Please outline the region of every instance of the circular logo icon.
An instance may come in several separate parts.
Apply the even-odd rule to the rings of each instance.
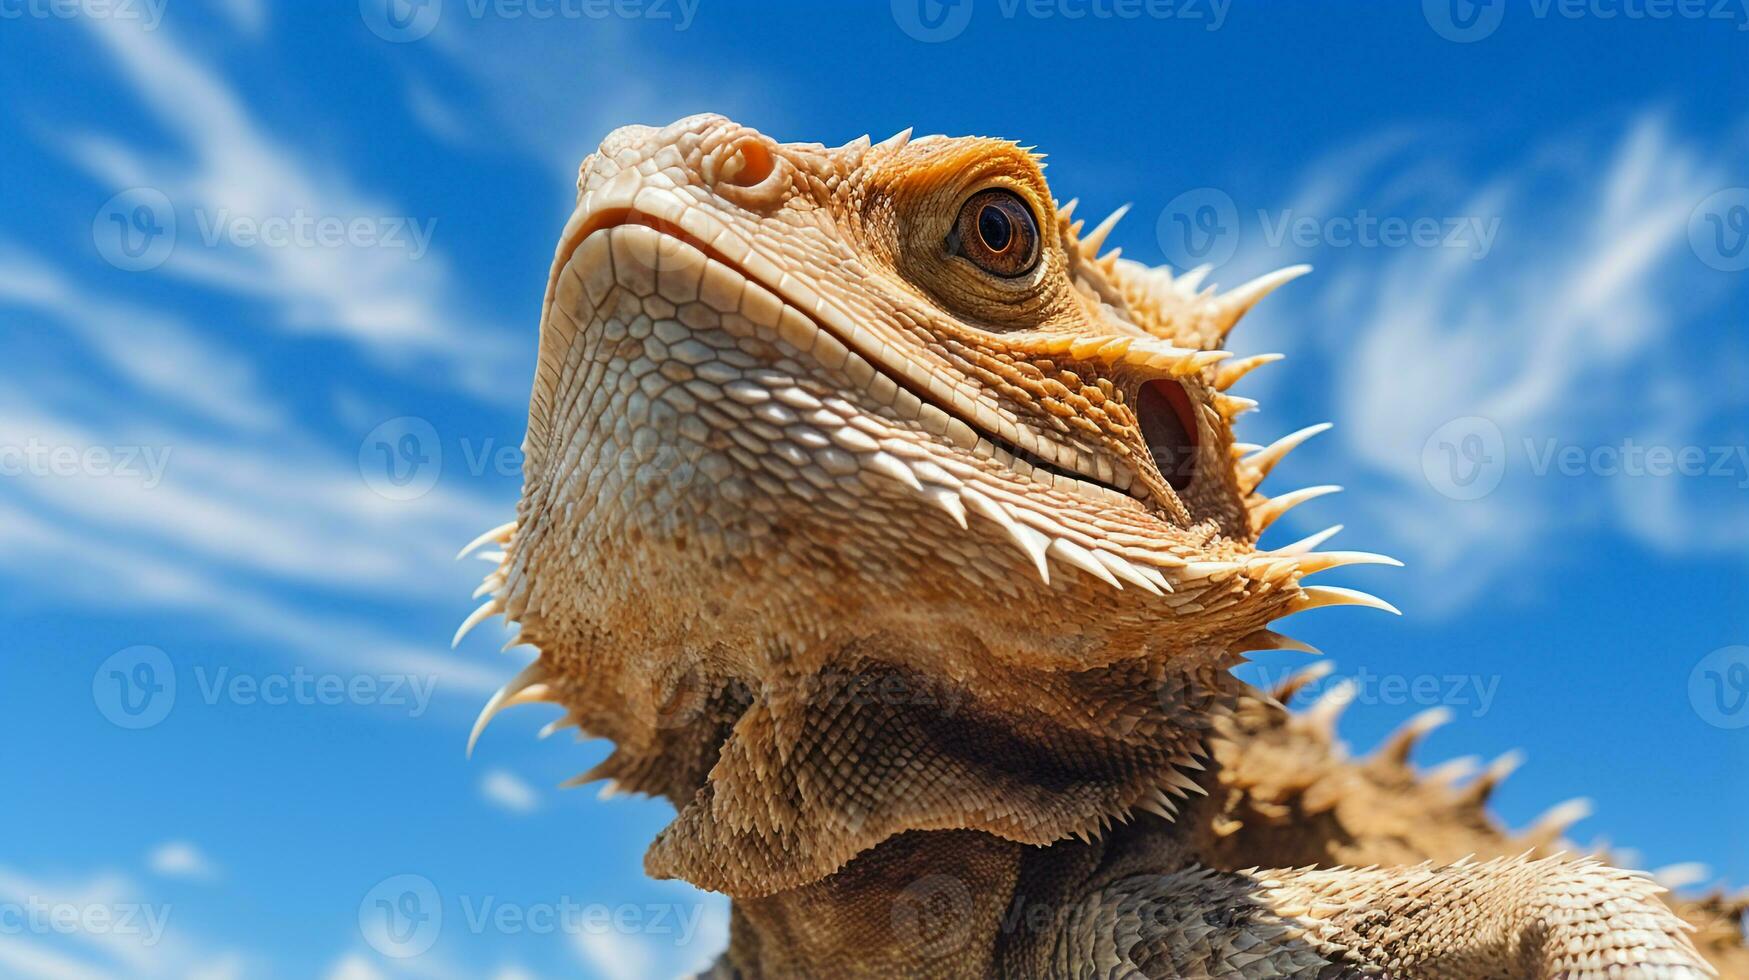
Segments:
[[[1452,420],[1439,427],[1424,443],[1421,456],[1422,470],[1429,485],[1440,494],[1455,500],[1475,500],[1487,495],[1497,487],[1505,473],[1506,459],[1504,439],[1498,426],[1489,418],[1470,416]]]
[[[1457,43],[1470,43],[1484,39],[1496,31],[1504,17],[1506,0],[1423,0],[1423,14],[1427,22],[1439,36]]]
[[[373,491],[390,500],[405,501],[420,498],[434,487],[442,470],[442,447],[436,431],[429,421],[418,417],[403,416],[387,420],[371,430],[360,444],[358,455],[359,470],[365,482]]]
[[[107,200],[94,217],[92,229],[93,242],[100,256],[115,268],[131,272],[148,271],[162,265],[172,254],[176,240],[176,215],[170,199],[159,189],[148,187],[137,187],[120,192]]]
[[[368,891],[360,903],[358,913],[360,931],[366,942],[379,953],[392,958],[403,959],[421,955],[435,944],[441,931],[443,914],[441,898],[434,884],[425,876],[414,874],[401,874],[387,878]]]
[[[174,705],[176,694],[176,677],[173,665],[165,652],[155,646],[135,645],[113,653],[99,665],[92,678],[92,691],[94,702],[101,714],[114,724],[125,729],[136,730],[155,726],[167,717]]]
[[[1738,272],[1749,268],[1749,188],[1733,187],[1716,192],[1704,200],[1691,214],[1688,227],[1690,245],[1698,257],[1710,267],[1727,272]]]
[[[1232,198],[1223,191],[1209,186],[1183,192],[1172,199],[1162,211],[1156,225],[1157,239],[1168,261],[1178,269],[1185,270],[1204,265],[1219,267],[1232,258],[1238,246],[1240,234],[1238,211]]]
[[[441,16],[443,0],[359,0],[360,15],[367,27],[380,38],[393,43],[406,43],[423,39],[434,30]]]
[[[957,37],[966,29],[972,14],[973,0],[891,0],[890,5],[893,18],[902,31],[915,40],[926,43],[941,43]]]
[[[908,947],[932,958],[949,954],[965,947],[971,938],[973,901],[967,884],[958,877],[945,874],[923,876],[911,883],[895,897],[891,909],[891,924],[895,934],[903,939]]]
[[[1715,650],[1702,659],[1692,670],[1688,682],[1689,699],[1696,713],[1708,724],[1722,729],[1736,729],[1749,726],[1749,646],[1735,645]]]

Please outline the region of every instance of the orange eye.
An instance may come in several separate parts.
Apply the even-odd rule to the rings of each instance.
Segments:
[[[1006,189],[988,189],[973,195],[963,204],[947,242],[948,252],[962,256],[989,273],[1004,278],[1013,278],[1026,274],[1036,265],[1039,252],[1039,230],[1032,212],[1018,195]]]

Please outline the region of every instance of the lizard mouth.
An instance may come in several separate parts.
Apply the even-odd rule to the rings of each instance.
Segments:
[[[891,405],[969,453],[993,460],[1030,481],[1105,504],[1140,510],[1147,505],[1146,488],[1123,466],[1107,462],[1096,474],[1079,465],[1076,451],[1032,434],[916,362],[906,358],[839,311],[794,276],[783,273],[737,237],[730,228],[669,194],[647,187],[638,191],[633,202],[594,204],[585,198],[561,238],[542,322],[550,315],[558,276],[566,273],[584,241],[594,234],[618,228],[642,227],[690,248],[749,283],[763,288],[800,316],[813,331],[830,336],[854,359],[892,384]]]

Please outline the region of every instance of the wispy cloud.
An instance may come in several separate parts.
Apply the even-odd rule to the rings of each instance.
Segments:
[[[1485,174],[1462,176],[1448,136],[1436,152],[1381,136],[1311,167],[1290,212],[1317,220],[1360,214],[1426,216],[1448,224],[1499,229],[1487,252],[1439,247],[1344,249],[1322,240],[1312,247],[1244,248],[1233,267],[1277,266],[1306,259],[1321,265],[1318,277],[1294,287],[1300,302],[1264,304],[1257,329],[1247,323],[1242,343],[1305,353],[1308,338],[1321,347],[1297,358],[1294,395],[1324,406],[1336,423],[1349,507],[1368,515],[1367,532],[1387,535],[1387,548],[1415,564],[1418,612],[1460,609],[1530,556],[1558,547],[1562,535],[1601,523],[1654,547],[1723,552],[1749,541],[1740,494],[1718,480],[1667,478],[1586,480],[1598,467],[1565,480],[1549,473],[1547,452],[1656,445],[1713,449],[1721,424],[1743,401],[1727,384],[1708,383],[1708,353],[1684,341],[1697,324],[1722,338],[1716,318],[1729,315],[1721,280],[1688,246],[1689,221],[1697,206],[1741,170],[1741,160],[1689,144],[1658,113],[1645,113],[1614,133],[1562,134]],[[1497,467],[1499,486],[1475,495],[1448,485],[1450,465]]]
[[[57,141],[87,172],[118,190],[145,185],[164,193],[177,215],[177,244],[161,271],[270,304],[277,314],[270,321],[295,334],[334,334],[355,342],[384,363],[415,373],[435,365],[470,393],[498,402],[506,398],[503,378],[515,375],[520,353],[504,332],[485,329],[454,286],[456,277],[439,251],[382,247],[384,236],[409,244],[436,227],[434,217],[413,215],[378,194],[361,190],[335,167],[308,160],[299,147],[275,138],[223,79],[175,42],[167,26],[147,32],[115,19],[90,18],[85,21],[128,86],[127,95],[138,100],[177,148],[174,157],[154,155],[109,137],[90,135]],[[285,243],[245,245],[232,233],[240,223],[318,221],[367,224],[369,236],[346,231],[333,240],[294,234]]]
[[[245,976],[251,958],[239,951],[223,949],[198,937],[165,901],[152,899],[123,874],[104,870],[79,878],[45,878],[0,866],[0,901],[18,912],[0,939],[0,961],[10,976],[104,980],[114,977],[225,980]]]
[[[208,880],[218,877],[219,872],[217,866],[191,842],[178,840],[165,842],[154,848],[148,856],[148,865],[153,872],[166,877]]]
[[[481,780],[481,793],[488,802],[507,811],[520,814],[529,813],[538,807],[540,798],[538,792],[525,781],[513,773],[502,769],[495,769],[488,772]]]

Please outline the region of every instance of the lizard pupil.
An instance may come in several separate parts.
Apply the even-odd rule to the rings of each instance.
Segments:
[[[1008,247],[1012,240],[1012,226],[1006,214],[999,208],[993,205],[985,205],[979,215],[978,226],[979,234],[986,247],[992,251],[1000,253]]]
[[[948,252],[963,257],[985,272],[1004,279],[1018,278],[1032,271],[1038,263],[1041,236],[1032,210],[1018,194],[1006,188],[990,188],[974,194],[963,203],[946,243]]]

